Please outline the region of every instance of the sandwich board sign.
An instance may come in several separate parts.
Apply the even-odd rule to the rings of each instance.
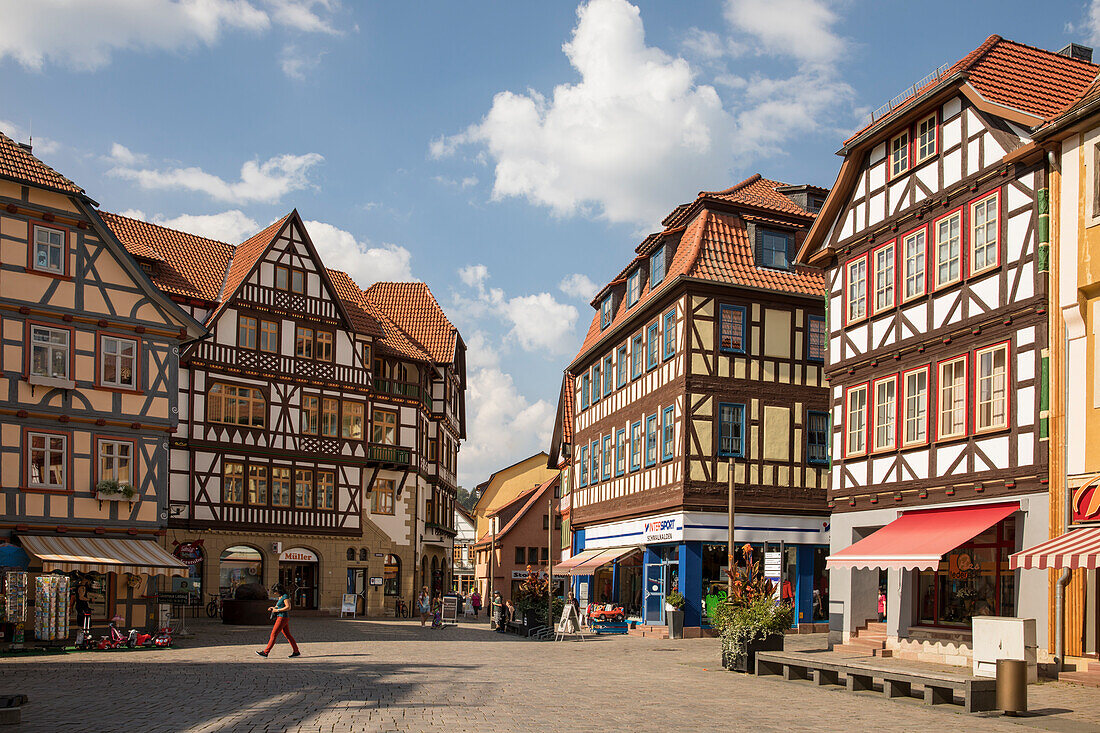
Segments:
[[[566,603],[563,607],[562,613],[556,628],[556,633],[557,640],[562,640],[567,634],[580,634],[580,622],[575,607],[570,603]],[[583,634],[580,639],[584,639]]]
[[[346,614],[355,615],[358,595],[351,593],[342,594],[340,614],[341,618]]]
[[[443,624],[457,624],[458,597],[449,595],[442,598],[442,606],[441,619]]]

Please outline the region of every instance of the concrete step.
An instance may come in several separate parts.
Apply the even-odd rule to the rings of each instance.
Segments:
[[[878,633],[885,635],[887,631],[885,622],[867,622],[865,629],[867,632]]]
[[[852,636],[847,644],[852,645],[857,645],[877,649],[881,649],[885,648],[886,644],[885,638],[880,639],[872,638],[867,638],[860,636]]]
[[[1093,671],[1066,672],[1059,674],[1059,681],[1071,682],[1082,685],[1100,688],[1100,671]]]
[[[884,648],[877,648],[864,645],[850,644],[841,644],[833,646],[833,651],[843,653],[852,656],[860,656],[884,658],[889,658],[893,656],[892,651]]]

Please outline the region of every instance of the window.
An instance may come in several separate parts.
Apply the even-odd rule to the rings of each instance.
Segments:
[[[269,353],[279,353],[279,327],[278,322],[263,320],[260,322],[259,343],[259,350]]]
[[[616,356],[616,384],[617,388],[623,387],[627,380],[628,357],[627,356],[627,346],[624,344],[617,349]]]
[[[644,357],[643,350],[643,338],[642,334],[635,335],[631,342],[631,379],[637,379],[643,372],[643,361]]]
[[[927,229],[923,227],[906,235],[903,239],[902,249],[904,286],[903,293],[903,301],[926,294],[926,288],[925,284],[926,266]]]
[[[528,563],[530,565],[538,565],[538,547],[529,547],[527,555]]]
[[[603,394],[605,397],[610,395],[614,389],[613,378],[614,380],[612,357],[609,353],[603,360],[602,375],[603,373]]]
[[[786,270],[790,268],[790,257],[791,241],[793,237],[790,233],[756,228],[756,265],[762,267]]]
[[[663,333],[664,337],[664,349],[663,358],[667,360],[675,354],[676,346],[676,312],[674,308],[664,315],[664,329]]]
[[[324,398],[321,402],[321,435],[328,437],[335,437],[338,435],[339,415],[339,401],[334,398]]]
[[[359,440],[363,440],[363,428],[365,407],[362,403],[345,401],[342,404],[342,437],[346,439]],[[434,460],[433,456],[430,460]]]
[[[302,419],[301,432],[305,434],[316,435],[319,433],[319,417],[320,397],[306,395],[302,397]]]
[[[722,304],[719,309],[720,331],[719,347],[723,351],[743,353],[745,351],[744,344],[744,332],[746,311],[744,307]]]
[[[961,245],[961,211],[956,211],[935,222],[936,288],[956,282],[960,279]]]
[[[938,438],[950,438],[966,435],[966,357],[960,357],[953,360],[941,363],[939,369]]]
[[[846,308],[847,322],[852,323],[862,319],[866,316],[867,296],[867,257],[863,256],[849,262],[846,266],[845,274],[846,282]]]
[[[639,300],[641,292],[641,269],[637,268],[628,276],[628,290],[627,294],[628,302],[628,307],[632,306]]]
[[[846,447],[845,452],[846,456],[862,455],[866,449],[866,415],[868,386],[864,384],[856,387],[849,388],[846,397],[846,421],[845,425]]]
[[[597,440],[592,441],[590,448],[590,483],[594,485],[599,482],[600,474],[600,442],[598,438]]]
[[[810,411],[807,414],[807,459],[808,463],[823,464],[828,463],[829,414],[824,412]]]
[[[610,480],[612,471],[612,435],[603,436],[602,455],[602,476],[603,480]]]
[[[874,290],[874,309],[876,313],[894,306],[895,302],[895,244],[891,242],[876,249],[873,256],[874,262],[875,283]]]
[[[313,504],[313,473],[311,470],[295,469],[294,506],[297,508],[312,508]]]
[[[271,502],[273,506],[280,507],[285,507],[290,506],[291,488],[291,469],[284,467],[276,467],[272,469],[272,493]]]
[[[53,490],[67,490],[67,437],[60,435],[28,432],[28,487],[33,488]]]
[[[224,462],[223,470],[222,500],[226,503],[241,504],[244,500],[244,464],[240,462]]]
[[[132,463],[133,443],[128,441],[104,440],[97,440],[98,464],[98,480],[116,481],[120,485],[125,485],[133,487]]]
[[[579,455],[580,470],[579,485],[583,487],[588,485],[588,446],[580,446]]]
[[[103,336],[100,341],[101,353],[101,384],[108,386],[126,389],[137,389],[136,369],[137,365],[137,344],[135,340],[125,339],[109,336]]]
[[[333,345],[334,337],[333,333],[324,331],[316,331],[315,342],[314,355],[317,359],[325,361],[333,361]]]
[[[40,226],[34,226],[33,269],[54,274],[64,275],[66,271],[66,236],[64,231]]]
[[[291,270],[291,291],[300,294],[304,294],[304,273],[299,270]]]
[[[808,317],[808,335],[807,358],[810,360],[823,362],[825,358],[827,343],[827,336],[826,323],[824,317],[812,315]]]
[[[587,370],[581,377],[581,410],[587,409],[589,404],[590,392],[590,374]]]
[[[248,470],[248,503],[254,505],[267,505],[268,482],[267,477],[268,474],[267,467],[261,466],[249,465]]]
[[[328,509],[330,510],[334,508],[335,487],[334,473],[326,471],[317,471],[317,507],[321,509]]]
[[[1009,569],[1009,555],[1017,549],[1015,528],[1016,518],[1009,517],[945,554],[935,568],[917,572],[914,599],[920,599],[915,609],[914,621],[923,625],[972,629],[972,616],[983,614],[1002,616],[1015,616],[1019,574]]]
[[[526,560],[526,547],[515,547],[515,564],[525,564]]]
[[[591,367],[591,403],[594,405],[600,400],[602,383],[601,368],[598,362]]]
[[[642,425],[639,420],[631,425],[630,442],[630,471],[638,471],[641,467],[642,443]]]
[[[970,253],[970,274],[979,273],[997,266],[999,262],[999,221],[998,217],[999,199],[999,191],[971,204],[970,231],[971,236]]]
[[[396,445],[397,429],[397,413],[392,411],[376,409],[373,416],[373,442],[382,445]]]
[[[314,333],[312,329],[296,327],[295,353],[298,358],[313,358],[313,339]]]
[[[744,419],[744,404],[720,403],[718,412],[719,424],[719,448],[718,452],[719,456],[738,457],[743,456]]]
[[[924,444],[927,440],[928,386],[928,378],[929,370],[927,366],[903,373],[902,377],[903,401],[904,408],[903,447]]]
[[[372,493],[372,513],[377,514],[390,515],[394,515],[396,502],[395,497],[395,480],[382,478],[375,481],[374,487]]]
[[[917,123],[915,138],[915,159],[914,164],[918,164],[932,157],[937,151],[937,118],[935,114]]]
[[[398,557],[389,553],[384,560],[383,591],[385,596],[400,596],[400,561]]]
[[[369,369],[372,363],[372,346],[369,342],[362,345],[362,364],[364,369]]]
[[[663,245],[660,245],[650,257],[650,283],[651,289],[663,281],[665,274],[665,250]]]
[[[65,380],[69,379],[70,365],[70,331],[42,326],[31,325],[31,348],[30,375],[49,378]]]
[[[662,411],[661,442],[661,456],[663,463],[672,460],[674,453],[674,434],[675,430],[674,415],[674,406],[669,406]]]
[[[275,288],[282,290],[288,290],[289,286],[289,271],[287,267],[283,266],[275,266]]]
[[[975,360],[977,373],[975,427],[977,431],[993,430],[1008,427],[1007,364],[1008,344],[996,346],[976,351]]]
[[[874,441],[873,450],[877,451],[894,449],[896,445],[896,436],[897,376],[893,376],[874,381]]]
[[[612,320],[612,297],[609,293],[601,302],[600,309],[601,329],[606,329],[610,324]]]
[[[547,564],[549,559],[549,548],[544,546],[539,548],[540,552],[540,564]],[[549,529],[549,520],[548,516],[544,516],[545,529]]]
[[[627,451],[626,438],[626,431],[623,427],[617,430],[615,438],[615,475],[620,476],[624,475],[626,471],[626,455]]]
[[[239,316],[238,341],[238,346],[242,348],[255,349],[257,344],[257,337],[258,323],[256,318],[245,316]]]
[[[909,138],[907,130],[891,140],[889,147],[890,155],[890,179],[894,178],[908,170],[910,166],[909,157]]]
[[[264,428],[266,415],[266,403],[261,391],[255,388],[216,383],[210,387],[207,396],[207,421],[216,423],[257,427]]]
[[[654,321],[647,329],[647,370],[652,370],[659,364],[659,354],[660,342],[658,334],[658,322]]]
[[[645,464],[647,468],[656,465],[658,456],[658,416],[656,414],[646,417],[646,439]]]

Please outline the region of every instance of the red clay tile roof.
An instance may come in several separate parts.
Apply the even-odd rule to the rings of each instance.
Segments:
[[[1080,96],[1094,79],[1100,67],[1094,64],[991,35],[978,47],[957,62],[938,78],[927,84],[893,110],[854,133],[845,144],[892,119],[899,111],[909,107],[943,80],[959,73],[987,100],[1040,117],[1049,117],[1064,109]]]
[[[50,188],[74,194],[84,194],[83,189],[34,156],[31,152],[0,131],[0,176],[31,184]]]
[[[364,304],[365,294],[346,272],[328,269],[329,278],[335,288],[337,295],[342,301],[356,331],[380,338],[385,336],[385,330],[378,320],[368,312],[368,307]]]
[[[228,300],[237,290],[267,249],[293,213],[291,212],[277,220],[236,247],[231,266],[227,275],[223,295],[223,300]]]
[[[437,364],[454,362],[457,337],[457,329],[450,323],[436,299],[426,284],[419,282],[388,282],[372,284],[366,291],[367,296],[403,331],[425,350]]]
[[[159,260],[150,278],[164,293],[214,302],[218,299],[234,249],[232,245],[100,210],[100,216],[127,250],[136,257]]]
[[[562,443],[571,445],[573,441],[574,429],[575,397],[576,392],[575,385],[575,378],[572,374],[566,373],[564,382],[563,407],[562,436]]]
[[[775,189],[788,185],[783,183],[764,178],[758,173],[726,190],[713,192],[700,192],[698,197],[708,197],[804,217],[814,217],[813,213],[802,208],[784,194],[780,193]]]

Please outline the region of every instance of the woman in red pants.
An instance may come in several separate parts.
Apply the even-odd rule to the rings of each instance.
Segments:
[[[261,651],[256,651],[258,655],[266,658],[275,644],[280,632],[284,635],[292,648],[291,658],[300,656],[300,651],[289,629],[288,615],[291,604],[290,598],[281,584],[277,584],[273,589],[280,596],[275,605],[267,610],[275,615],[275,620],[267,647]]]

